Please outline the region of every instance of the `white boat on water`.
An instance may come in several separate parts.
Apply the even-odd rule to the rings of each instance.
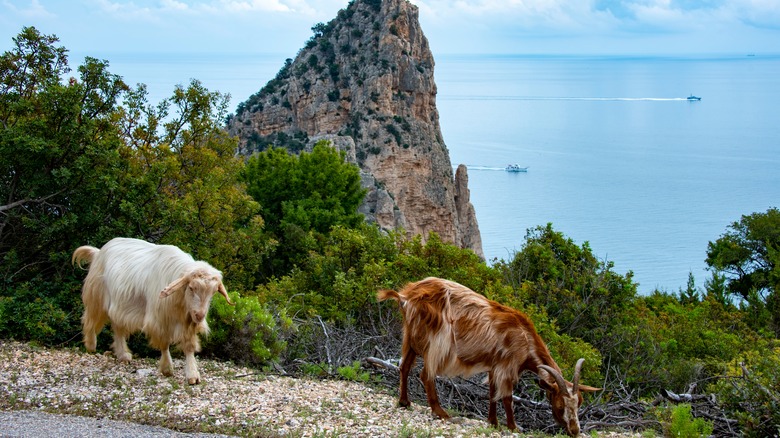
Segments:
[[[528,171],[528,167],[521,167],[517,164],[508,164],[505,169],[508,172],[526,172]]]

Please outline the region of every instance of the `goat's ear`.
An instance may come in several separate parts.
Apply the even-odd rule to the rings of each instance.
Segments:
[[[578,389],[582,392],[593,392],[602,390],[604,388],[598,388],[580,384],[578,387]]]
[[[554,386],[553,386],[542,378],[541,375],[540,375],[538,379],[539,386],[543,389],[548,391],[554,389]]]
[[[549,366],[545,365],[539,365],[538,368],[546,372],[546,374],[550,377],[546,378],[542,373],[539,373],[540,382],[543,382],[551,388],[553,388],[553,382],[557,384],[557,390],[568,394],[568,387],[567,383],[559,371]],[[548,378],[552,378],[554,380],[551,383]]]
[[[223,295],[229,305],[234,305],[234,304],[230,299],[227,292],[225,287],[221,281],[220,282],[218,286],[218,292],[222,295]]]
[[[181,290],[188,284],[190,279],[189,275],[185,275],[167,285],[160,293],[160,298],[164,298],[179,290]]]

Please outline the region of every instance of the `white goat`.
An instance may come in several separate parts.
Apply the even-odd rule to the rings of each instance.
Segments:
[[[189,384],[200,383],[200,378],[194,353],[200,350],[199,333],[209,333],[206,317],[213,295],[218,291],[232,305],[222,281],[222,273],[204,261],[195,261],[190,255],[172,245],[156,245],[142,240],[127,238],[114,238],[99,249],[91,246],[81,246],[74,251],[71,262],[81,267],[85,262],[90,265],[82,290],[82,299],[85,307],[82,319],[84,342],[88,351],[96,351],[96,335],[109,320],[114,336],[112,347],[117,360],[128,362],[132,357],[126,342],[129,335],[140,330],[147,335],[151,346],[162,352],[158,370],[165,376],[173,375],[173,367],[169,349],[170,344],[178,344],[185,355],[185,377]]]

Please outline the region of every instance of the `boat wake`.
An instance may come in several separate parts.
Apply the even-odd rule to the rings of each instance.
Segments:
[[[469,165],[467,164],[466,166],[469,171],[505,171],[506,167],[485,166],[479,165]],[[452,166],[455,167],[457,166]]]
[[[687,98],[671,98],[649,97],[559,97],[544,97],[522,96],[441,96],[440,94],[439,99],[456,101],[460,100],[473,101],[559,101],[687,101]]]

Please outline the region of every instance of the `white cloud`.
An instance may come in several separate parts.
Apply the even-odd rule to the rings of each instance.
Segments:
[[[765,47],[780,39],[780,0],[410,0],[419,7],[421,23],[434,51],[449,53],[464,51],[477,53],[570,51],[602,49],[611,46],[627,47],[631,50],[642,42],[658,47],[676,47],[673,38],[698,50],[719,35],[737,38],[738,31],[748,31],[741,38],[753,38],[756,46]],[[0,25],[7,37],[14,34],[23,25],[36,25],[45,33],[55,33],[74,47],[79,43],[89,50],[118,50],[121,46],[130,50],[187,51],[264,51],[294,53],[311,35],[310,27],[319,22],[326,22],[336,17],[338,10],[346,7],[350,0],[73,0],[66,2],[55,0],[0,0]],[[650,39],[665,38],[661,43]]]
[[[28,2],[16,2],[21,3],[18,7],[15,2],[7,1],[3,1],[3,6],[13,15],[30,20],[48,18],[53,18],[55,15],[48,11],[45,6],[42,5],[39,0],[32,0]]]
[[[216,2],[208,2],[200,4],[199,7],[205,10],[222,10],[228,12],[249,12],[262,11],[285,12],[292,12],[291,8],[277,0],[221,0]]]
[[[144,0],[135,1],[117,0],[96,0],[99,9],[105,12],[113,14],[122,14],[126,16],[141,17],[159,14],[185,13],[199,15],[204,15],[239,16],[244,14],[265,13],[300,14],[314,16],[325,11],[333,13],[328,6],[335,4],[346,6],[334,0],[325,1],[303,0],[197,0],[193,1],[165,0],[154,1]]]
[[[744,22],[749,25],[761,28],[776,29],[780,29],[780,1],[774,0],[742,0],[734,2],[733,8],[736,15]]]
[[[189,6],[185,3],[174,0],[163,0],[162,5],[164,9],[175,10],[183,11],[184,10],[188,10]]]

